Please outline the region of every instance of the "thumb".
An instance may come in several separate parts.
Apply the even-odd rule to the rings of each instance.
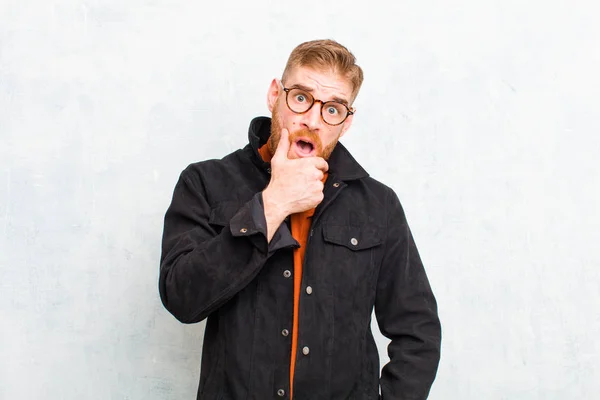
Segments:
[[[289,133],[287,129],[283,128],[281,131],[280,135],[279,142],[274,155],[273,158],[280,159],[287,159],[287,155],[290,147],[289,138]]]

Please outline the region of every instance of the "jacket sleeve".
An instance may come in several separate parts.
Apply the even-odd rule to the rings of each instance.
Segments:
[[[380,382],[381,386],[382,400],[426,400],[436,375],[440,357],[441,327],[437,312],[437,304],[400,203],[395,193],[390,190],[387,205],[388,225],[384,256],[378,280],[375,307],[376,316],[381,333],[391,340],[387,350],[390,360],[383,368]]]
[[[206,199],[203,184],[196,174],[188,170],[182,173],[174,191],[172,201],[165,215],[159,281],[159,290],[163,306],[183,323],[192,323],[201,321],[224,304],[245,287],[256,277],[270,255],[278,249],[296,244],[285,223],[281,225],[269,244],[266,238],[266,225],[261,191],[238,210],[227,224],[218,232],[213,224],[210,224],[211,208]]]

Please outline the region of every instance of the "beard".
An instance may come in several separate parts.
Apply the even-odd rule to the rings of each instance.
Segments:
[[[290,150],[299,137],[305,137],[312,141],[315,147],[316,152],[315,156],[328,160],[338,142],[341,135],[338,135],[332,143],[328,144],[324,147],[320,137],[316,132],[308,129],[302,129],[293,132],[289,132]],[[278,110],[279,100],[273,109],[271,125],[271,134],[268,140],[268,147],[271,155],[274,155],[281,137],[282,125],[280,116]]]

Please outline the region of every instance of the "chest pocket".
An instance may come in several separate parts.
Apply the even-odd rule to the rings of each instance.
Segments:
[[[374,226],[370,226],[366,225],[361,227],[351,226],[345,226],[325,225],[323,229],[323,235],[324,241],[333,244],[346,247],[348,249],[355,251],[359,251],[364,250],[381,245],[383,241],[383,233],[381,228]]]
[[[345,303],[352,304],[356,302],[357,298],[366,299],[372,297],[372,289],[377,273],[377,269],[382,253],[384,234],[384,229],[377,226],[366,224],[362,226],[323,225],[323,238],[325,245],[322,262],[324,263],[323,267],[327,270],[331,280],[331,284],[336,288],[337,299],[341,304]]]

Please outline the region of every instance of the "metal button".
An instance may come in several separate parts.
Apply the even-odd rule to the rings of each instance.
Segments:
[[[289,335],[289,331],[287,329],[283,329],[281,333],[283,336],[287,337]]]
[[[308,355],[310,351],[309,347],[305,346],[306,347],[303,347],[302,351],[304,355]]]
[[[333,186],[337,188],[338,186],[339,188],[340,184],[336,182],[336,183],[333,184]]]
[[[282,397],[285,396],[285,391],[283,389],[279,389],[277,392],[278,396]]]
[[[246,233],[247,232],[247,228],[243,228],[241,229],[240,230],[241,233]]]
[[[356,246],[358,244],[358,240],[355,238],[351,238],[350,242],[351,242],[352,245]]]
[[[289,278],[291,275],[291,271],[287,270],[286,269],[283,273],[283,275],[285,278]]]
[[[312,287],[311,286],[307,286],[306,289],[306,293],[309,295],[311,295],[313,291]]]
[[[271,168],[267,168],[267,173],[270,174],[271,174]]]

